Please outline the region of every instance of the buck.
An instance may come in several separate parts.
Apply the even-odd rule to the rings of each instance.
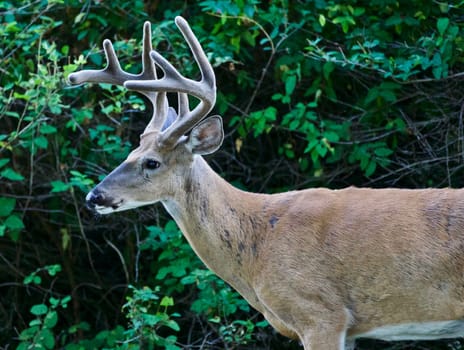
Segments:
[[[207,116],[215,104],[216,88],[214,72],[199,42],[184,19],[178,16],[175,21],[189,46],[201,72],[201,80],[193,80],[183,76],[164,58],[152,48],[150,23],[145,23],[142,56],[143,70],[138,76],[122,70],[110,40],[103,41],[108,66],[101,70],[84,70],[69,75],[72,84],[88,82],[119,84],[145,95],[153,106],[153,116],[140,138],[140,144],[127,158],[86,196],[87,205],[102,215],[160,202],[175,220],[195,252],[209,268],[233,287],[282,334],[300,341],[306,350],[329,350],[352,349],[356,339],[364,337],[388,340],[426,340],[464,336],[464,191],[459,189],[375,189],[349,188],[338,190],[319,188],[269,195],[244,192],[230,185],[212,170],[202,156],[217,151],[224,138],[222,121],[219,116]],[[176,109],[168,106],[167,92],[179,95]],[[188,95],[198,98],[199,103],[191,110]],[[157,66],[164,74],[157,78]]]

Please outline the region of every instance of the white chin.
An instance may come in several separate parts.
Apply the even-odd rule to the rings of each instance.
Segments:
[[[99,214],[104,215],[113,213],[137,208],[143,206],[155,203],[156,202],[124,202],[117,206],[110,207],[102,206],[96,206],[95,209]]]
[[[95,209],[95,211],[99,214],[103,215],[112,213],[118,210],[120,208],[113,209],[115,208],[103,206],[96,206]]]

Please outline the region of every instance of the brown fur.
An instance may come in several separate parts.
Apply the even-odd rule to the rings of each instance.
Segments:
[[[173,188],[181,189],[162,201],[175,219],[192,247],[205,264],[242,294],[254,308],[261,312],[278,331],[287,336],[300,339],[307,349],[339,349],[340,338],[345,334],[350,338],[383,325],[460,319],[464,317],[463,251],[464,239],[464,190],[442,189],[409,190],[399,189],[369,189],[349,188],[341,190],[313,189],[270,195],[247,193],[234,188],[215,174],[201,157],[195,155],[192,160],[185,159],[189,163]],[[182,190],[188,182],[188,192]]]
[[[205,225],[200,218],[195,203],[186,202],[181,192],[175,200],[180,210],[174,217],[196,252],[209,267],[233,286],[283,334],[292,337],[299,337],[309,349],[337,349],[341,332],[353,336],[384,325],[460,319],[464,317],[463,251],[464,239],[464,190],[442,189],[409,190],[393,189],[367,189],[349,188],[341,190],[313,189],[270,195],[251,194],[236,190],[216,176],[202,160],[196,159],[194,173],[201,167],[201,180],[188,198],[208,198],[208,221]],[[227,229],[227,240],[217,238],[221,228]]]

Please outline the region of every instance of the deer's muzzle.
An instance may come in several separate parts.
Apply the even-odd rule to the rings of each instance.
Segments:
[[[116,210],[119,206],[119,204],[115,203],[113,198],[101,191],[97,188],[94,188],[86,197],[86,206],[90,209],[96,211],[101,214],[109,213]]]

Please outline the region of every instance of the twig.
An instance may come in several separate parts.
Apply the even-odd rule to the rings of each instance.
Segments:
[[[71,186],[70,191],[71,195],[76,214],[77,220],[78,220],[79,230],[82,237],[86,246],[89,263],[93,272],[97,278],[100,284],[102,284],[100,277],[94,265],[91,253],[91,251],[87,236],[86,236],[83,223],[82,222],[80,214],[79,209],[75,195],[74,189]]]
[[[128,270],[123,256],[119,249],[109,240],[105,237],[105,241],[117,254],[120,260],[123,267],[127,283],[128,285],[130,281]]]

